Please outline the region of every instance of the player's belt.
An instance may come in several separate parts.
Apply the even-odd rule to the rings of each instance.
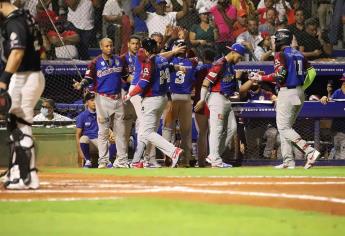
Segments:
[[[111,94],[99,93],[100,96],[102,96],[110,98],[114,100],[119,100],[117,99],[121,98],[121,93],[115,94]]]
[[[280,89],[284,88],[285,89],[294,89],[298,87],[296,86],[284,86],[280,87]]]

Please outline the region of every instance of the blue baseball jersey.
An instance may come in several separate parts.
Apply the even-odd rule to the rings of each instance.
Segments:
[[[121,91],[123,78],[124,79],[128,77],[128,73],[127,68],[124,67],[124,63],[119,56],[113,56],[107,61],[103,59],[102,54],[93,60],[88,67],[88,70],[86,71],[85,78],[89,80],[93,80],[94,91],[98,93],[102,93],[111,95],[120,93]]]
[[[146,59],[142,64],[142,68],[140,78],[138,85],[143,91],[141,94],[142,97],[146,97],[161,96],[165,95],[168,91],[169,84],[170,80],[170,74],[169,63],[166,58],[159,55],[157,55]]]
[[[171,74],[170,90],[172,93],[181,94],[191,94],[193,84],[196,80],[195,77],[197,61],[192,59],[179,57],[174,57],[171,62],[170,64],[173,65],[178,65],[183,66],[187,69],[186,73],[185,73],[181,71],[176,71],[172,73]]]
[[[129,75],[133,78],[135,66],[136,55],[133,55],[128,52],[121,56],[122,61],[124,62],[124,66],[126,69]],[[128,91],[130,86],[130,83],[126,82],[123,82],[122,85],[122,89],[125,89],[123,90]]]
[[[140,78],[141,71],[142,67],[142,64],[138,58],[138,56],[136,56],[134,62],[133,75],[131,83],[131,85],[135,85],[139,82]]]
[[[85,111],[81,112],[78,116],[76,120],[76,127],[82,129],[82,135],[85,136],[89,137],[89,139],[96,139],[98,136],[98,130],[97,117],[96,112],[94,113],[90,112],[87,108]]]
[[[211,69],[206,77],[206,79],[210,81],[211,83],[211,92],[219,92],[225,95],[229,96],[233,96],[234,94],[237,90],[238,84],[235,75],[234,65],[232,63],[228,63],[225,58],[224,56],[217,61],[215,63]]]
[[[303,85],[306,74],[306,70],[311,66],[309,64],[301,52],[291,47],[287,47],[281,52],[276,54],[275,59],[275,68],[279,68],[279,66],[283,66],[286,69],[287,73],[284,82],[280,83],[280,86],[289,87],[295,87]]]

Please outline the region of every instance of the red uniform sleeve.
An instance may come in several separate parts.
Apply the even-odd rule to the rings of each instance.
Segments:
[[[144,92],[151,82],[152,74],[152,68],[153,68],[152,64],[153,62],[151,60],[147,59],[142,63],[142,69],[140,74],[140,78],[135,88],[131,91],[130,96],[134,96],[142,92],[143,90]]]
[[[96,70],[96,62],[97,58],[93,60],[92,60],[90,64],[89,63],[88,68],[86,72],[84,77],[88,80],[96,80],[96,75],[97,77]]]
[[[223,60],[221,62],[217,62],[209,71],[206,77],[204,78],[206,79],[210,81],[210,82],[214,84],[218,80],[218,76],[222,69],[224,63]]]
[[[283,81],[281,80],[285,80],[287,75],[286,70],[285,60],[283,55],[284,54],[280,52],[275,54],[274,63],[274,73],[270,73],[272,74],[262,76],[262,79],[263,81],[272,82],[276,81],[277,79]]]

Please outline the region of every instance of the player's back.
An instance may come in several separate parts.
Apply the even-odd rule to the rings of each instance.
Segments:
[[[192,89],[193,82],[195,81],[195,67],[193,63],[190,59],[187,58],[175,57],[172,62],[173,65],[177,65],[184,66],[186,69],[186,73],[185,73],[181,71],[175,71],[175,72],[170,75],[172,75],[170,85],[170,89],[172,93],[181,94],[190,94]]]
[[[306,69],[306,62],[305,58],[300,51],[297,50],[291,47],[286,47],[283,51],[285,61],[285,65],[287,70],[287,83],[286,81],[287,86],[298,86],[303,84],[305,76]]]

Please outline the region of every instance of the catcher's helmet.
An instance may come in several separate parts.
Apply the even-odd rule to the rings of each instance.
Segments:
[[[291,45],[291,44],[293,37],[292,33],[287,29],[278,29],[274,36],[275,40],[276,51],[280,51],[282,46],[287,46]]]
[[[142,42],[142,47],[147,51],[150,53],[155,53],[157,50],[157,42],[153,39],[149,38],[145,38]]]

